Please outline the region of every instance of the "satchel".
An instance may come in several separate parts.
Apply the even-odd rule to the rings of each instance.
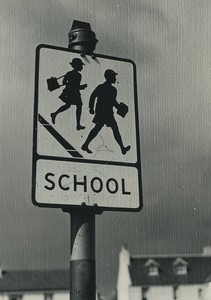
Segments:
[[[126,115],[129,109],[127,105],[121,102],[119,105],[118,109],[117,110],[117,114],[118,114],[122,117],[124,118]]]
[[[61,87],[63,85],[59,85],[58,80],[59,79],[65,76],[66,75],[63,75],[57,78],[55,77],[52,77],[48,79],[47,80],[47,85],[48,89],[50,92]]]
[[[48,89],[50,92],[54,90],[59,88],[60,86],[58,82],[56,77],[52,77],[48,79],[47,80],[47,85]]]

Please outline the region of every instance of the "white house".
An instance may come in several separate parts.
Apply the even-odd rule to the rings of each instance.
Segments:
[[[211,300],[211,261],[210,248],[206,247],[204,250],[203,254],[189,255],[173,255],[131,256],[128,250],[124,247],[122,247],[119,257],[119,269],[117,283],[117,300],[171,300],[176,299],[181,300],[185,300],[189,299],[194,300]]]
[[[70,300],[69,291],[70,281],[69,274],[69,270],[63,270],[56,270],[34,271],[0,271],[0,300]],[[96,300],[99,299],[96,293]]]

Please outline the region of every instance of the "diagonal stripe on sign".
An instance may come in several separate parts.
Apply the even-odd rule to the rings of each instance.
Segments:
[[[43,125],[54,138],[61,144],[72,157],[79,158],[83,158],[83,156],[71,145],[52,127],[40,114],[38,114],[38,118],[39,122]]]

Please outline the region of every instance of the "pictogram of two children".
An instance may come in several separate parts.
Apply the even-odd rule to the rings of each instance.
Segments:
[[[110,69],[107,69],[104,74],[105,82],[97,86],[92,93],[89,100],[89,112],[94,115],[93,122],[95,124],[89,133],[87,138],[81,148],[84,152],[85,150],[88,154],[93,152],[89,149],[89,145],[94,138],[98,135],[104,125],[112,129],[113,135],[116,141],[120,147],[121,151],[124,155],[129,151],[131,147],[129,145],[125,147],[123,144],[122,138],[116,121],[114,117],[113,107],[119,110],[120,104],[116,100],[117,92],[116,88],[112,84],[116,83],[116,77],[117,73]],[[65,104],[60,107],[55,112],[51,113],[51,119],[53,124],[55,124],[56,116],[60,113],[68,109],[73,105],[77,106],[76,107],[76,130],[82,130],[86,127],[80,124],[82,109],[82,102],[81,95],[80,91],[85,89],[87,86],[87,84],[80,85],[82,77],[81,72],[84,64],[80,58],[74,58],[70,64],[73,69],[64,75],[63,84],[65,87],[59,97]]]

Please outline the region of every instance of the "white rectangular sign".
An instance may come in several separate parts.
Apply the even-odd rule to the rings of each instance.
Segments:
[[[50,160],[39,160],[37,164],[37,171],[39,175],[37,179],[36,198],[41,199],[46,203],[53,204],[73,205],[84,204],[88,206],[92,206],[96,204],[100,207],[105,206],[105,200],[108,207],[127,208],[137,208],[137,199],[139,195],[138,185],[139,187],[137,170],[131,167],[117,166],[111,166],[96,164],[78,163],[76,168],[75,162],[60,161],[62,162]],[[130,173],[130,177],[128,177],[128,172]]]
[[[105,210],[115,209],[120,210],[140,210],[142,205],[141,190],[140,151],[135,65],[131,60],[105,56],[96,54],[95,57],[81,55],[68,49],[45,45],[41,45],[37,47],[36,58],[35,98],[34,121],[33,174],[32,200],[34,204],[40,206],[62,206],[67,205],[77,207],[82,206],[93,207],[97,206]]]

